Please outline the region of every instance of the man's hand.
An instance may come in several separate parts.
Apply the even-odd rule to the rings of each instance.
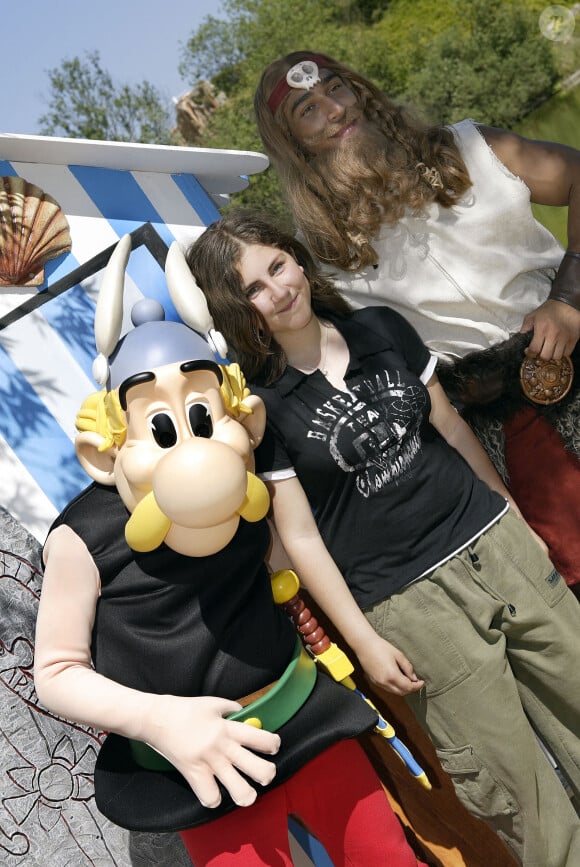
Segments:
[[[406,656],[389,642],[375,634],[373,639],[366,642],[363,650],[357,653],[360,662],[368,677],[375,683],[394,694],[402,696],[419,691],[426,683],[417,677],[411,663]]]
[[[225,715],[241,709],[237,702],[215,697],[193,697],[155,696],[151,714],[144,724],[143,739],[172,763],[185,778],[203,805],[207,807],[217,807],[221,801],[217,780],[225,786],[235,803],[241,806],[249,806],[256,800],[257,792],[242,776],[240,771],[260,785],[267,785],[275,777],[275,765],[254,753],[277,754],[281,740],[277,734],[262,730],[248,724],[224,719]]]
[[[563,302],[549,299],[539,307],[524,318],[520,331],[525,332],[533,330],[533,338],[526,351],[527,357],[535,357],[539,355],[544,360],[559,360],[562,356],[571,354],[580,338],[580,311]]]

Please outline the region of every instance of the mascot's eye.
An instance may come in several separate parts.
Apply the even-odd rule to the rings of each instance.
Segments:
[[[174,423],[170,416],[165,413],[157,413],[150,421],[150,427],[154,438],[157,444],[162,448],[167,449],[173,447],[177,441],[177,434]]]
[[[202,403],[194,403],[188,409],[188,414],[191,427],[194,436],[198,437],[211,438],[213,434],[213,425],[212,418],[207,406]]]

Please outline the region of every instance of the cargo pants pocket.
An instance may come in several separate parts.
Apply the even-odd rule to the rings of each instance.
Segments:
[[[436,753],[443,768],[451,778],[458,798],[470,813],[480,818],[489,820],[492,816],[513,816],[519,808],[511,794],[502,782],[495,778],[471,747],[467,746],[450,749],[436,749]]]

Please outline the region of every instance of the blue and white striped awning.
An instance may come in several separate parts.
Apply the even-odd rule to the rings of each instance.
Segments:
[[[178,318],[168,296],[163,273],[164,253],[174,239],[185,246],[202,232],[204,227],[219,217],[218,205],[225,204],[230,194],[247,187],[247,176],[267,168],[267,157],[257,153],[6,135],[0,135],[0,176],[20,175],[55,198],[69,221],[72,251],[46,263],[44,284],[37,289],[0,288],[0,503],[42,542],[53,518],[89,481],[74,456],[74,418],[83,399],[97,388],[90,371],[96,353],[93,334],[94,308],[100,273],[112,247],[124,233],[133,233],[134,247],[127,271],[125,304],[128,311],[138,296],[157,297],[164,305],[168,318]]]

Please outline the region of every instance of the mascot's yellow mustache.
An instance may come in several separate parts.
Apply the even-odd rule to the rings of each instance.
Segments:
[[[126,525],[125,532],[126,541],[133,550],[144,553],[154,550],[161,545],[170,530],[172,522],[162,511],[156,501],[152,490],[137,504]],[[265,516],[269,507],[269,496],[266,485],[252,473],[247,472],[247,487],[244,499],[236,513],[249,522],[256,522]]]

